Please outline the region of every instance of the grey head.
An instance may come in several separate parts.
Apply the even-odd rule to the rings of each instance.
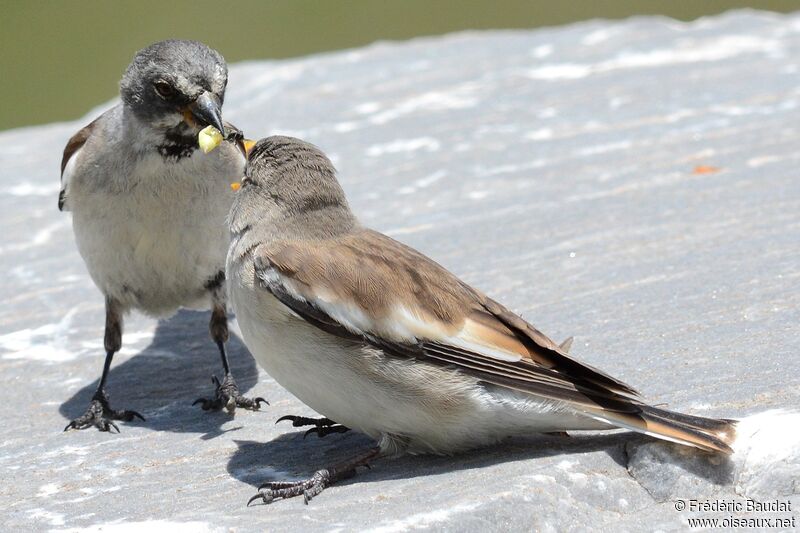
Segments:
[[[227,68],[224,58],[216,51],[197,41],[175,40],[165,40],[153,44],[137,52],[122,78],[120,88],[122,102],[141,122],[157,130],[188,137],[195,136],[198,131],[209,124],[224,132],[221,115],[227,81]]]
[[[350,209],[344,192],[336,178],[336,170],[326,155],[316,146],[296,138],[281,136],[272,136],[258,141],[249,153],[247,165],[240,189],[237,193],[230,215],[231,231],[236,233],[246,229],[260,228],[262,232],[289,238],[323,238],[340,234],[351,230],[359,224]]]

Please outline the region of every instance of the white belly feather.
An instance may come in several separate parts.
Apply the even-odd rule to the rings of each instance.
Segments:
[[[205,169],[198,166],[205,155],[198,152],[194,156],[166,166],[157,154],[139,163],[134,174],[107,186],[86,183],[76,178],[70,187],[69,196],[77,245],[92,278],[104,294],[115,297],[126,307],[138,308],[152,315],[169,314],[181,306],[194,306],[207,301],[203,285],[223,269],[229,240],[226,219],[233,198],[230,183],[239,172],[228,160],[210,172],[207,158]]]

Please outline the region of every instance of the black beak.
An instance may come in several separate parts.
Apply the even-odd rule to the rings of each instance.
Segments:
[[[224,137],[225,132],[221,117],[220,103],[216,96],[208,92],[204,92],[193,102],[188,106],[189,110],[194,118],[202,125],[210,125],[216,127]]]

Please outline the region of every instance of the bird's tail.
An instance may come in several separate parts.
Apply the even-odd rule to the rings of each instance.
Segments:
[[[732,445],[736,437],[736,421],[728,419],[714,419],[695,416],[669,411],[642,404],[640,413],[635,414],[604,411],[593,411],[591,416],[620,427],[649,435],[657,438],[695,447],[707,451],[728,454],[733,453]]]

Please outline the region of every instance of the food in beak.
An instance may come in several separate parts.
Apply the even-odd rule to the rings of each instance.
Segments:
[[[213,126],[209,125],[200,131],[198,135],[198,143],[203,152],[207,154],[216,148],[220,144],[223,139],[221,132]]]

